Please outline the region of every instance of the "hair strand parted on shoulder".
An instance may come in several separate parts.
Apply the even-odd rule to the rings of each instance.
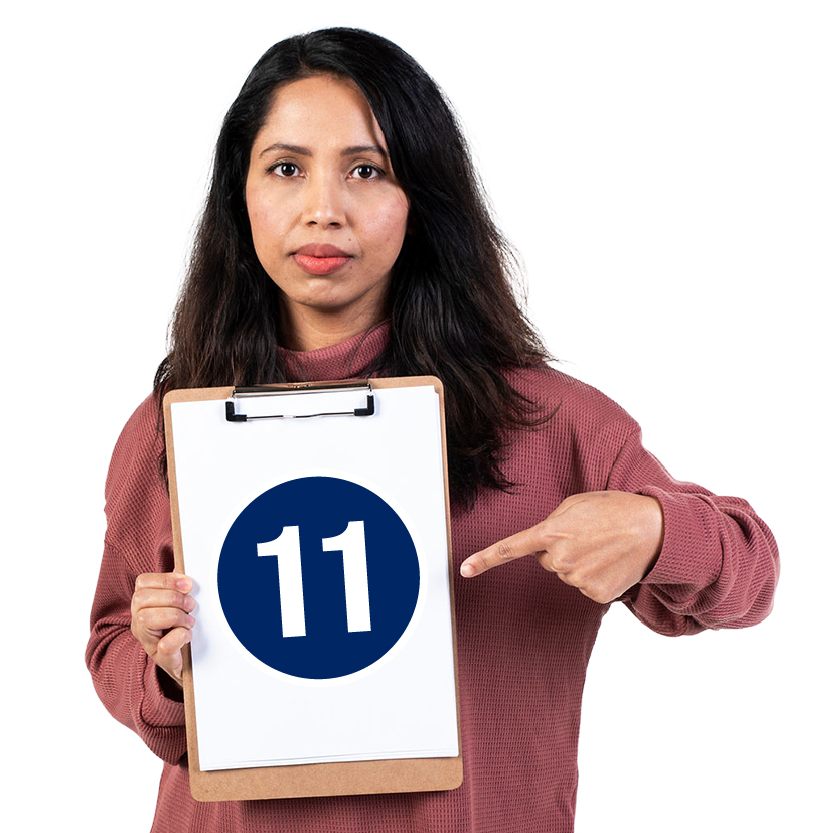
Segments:
[[[314,75],[327,74],[352,80],[365,96],[387,141],[393,171],[410,201],[412,234],[408,234],[393,271],[390,290],[391,339],[376,368],[386,375],[437,375],[446,387],[446,417],[452,499],[470,505],[481,488],[511,488],[500,467],[504,431],[533,425],[549,417],[508,384],[503,370],[541,363],[550,356],[520,308],[512,288],[515,262],[512,251],[493,221],[462,131],[440,88],[413,58],[387,39],[362,30],[334,28],[293,37],[272,46],[256,64],[224,120],[216,146],[210,185],[183,287],[172,318],[169,352],[157,370],[154,389],[158,395],[171,388],[266,384],[287,381],[278,345],[282,343],[279,291],[256,257],[244,198],[251,148],[268,115],[275,91],[289,82]]]

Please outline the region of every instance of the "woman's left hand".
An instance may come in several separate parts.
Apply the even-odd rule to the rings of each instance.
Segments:
[[[467,558],[461,566],[461,575],[467,578],[476,576],[491,568],[528,555],[535,555],[544,569],[556,573],[563,582],[579,589],[583,594],[600,603],[607,603],[617,598],[647,575],[658,557],[663,541],[663,516],[659,502],[651,497],[616,491],[580,493],[567,498],[548,518],[533,527],[511,536]]]

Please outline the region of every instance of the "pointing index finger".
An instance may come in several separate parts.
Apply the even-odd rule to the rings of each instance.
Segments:
[[[543,548],[537,526],[522,531],[497,542],[489,547],[468,557],[461,566],[460,571],[462,576],[468,578],[474,577],[494,567],[522,557],[540,552]]]

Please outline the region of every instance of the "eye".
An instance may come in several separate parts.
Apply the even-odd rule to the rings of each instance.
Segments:
[[[279,162],[270,168],[270,171],[282,178],[291,178],[299,175],[299,170],[298,166],[290,162]]]
[[[350,175],[355,178],[367,180],[378,178],[382,175],[382,171],[373,165],[367,164],[361,164],[353,168]]]

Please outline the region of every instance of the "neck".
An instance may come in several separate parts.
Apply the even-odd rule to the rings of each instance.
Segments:
[[[339,310],[327,311],[288,303],[283,308],[282,320],[283,346],[294,351],[308,352],[341,343],[365,331],[386,318],[384,311],[376,306],[363,310],[352,308],[348,311]]]

